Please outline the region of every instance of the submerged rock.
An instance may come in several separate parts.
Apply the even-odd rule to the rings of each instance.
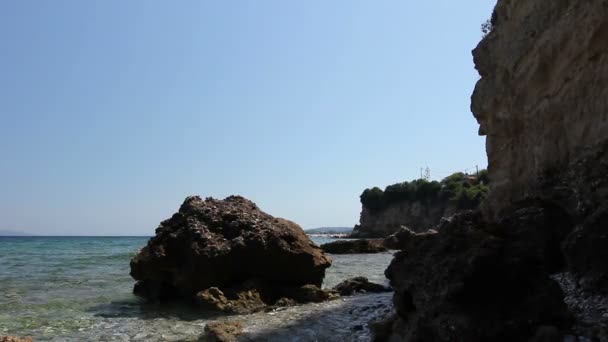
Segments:
[[[343,296],[347,296],[356,293],[361,292],[365,293],[368,292],[372,293],[389,292],[393,290],[385,286],[378,284],[370,282],[366,277],[355,277],[346,280],[336,285],[333,289]]]
[[[31,337],[27,337],[9,336],[0,336],[0,342],[31,342],[33,341]]]
[[[327,267],[331,266],[331,259],[311,241],[298,225],[290,221],[273,217],[263,212],[252,202],[240,196],[232,196],[223,200],[205,199],[195,196],[186,199],[176,214],[161,223],[154,236],[148,243],[131,261],[131,276],[138,281],[134,288],[136,294],[152,300],[161,300],[173,298],[195,298],[201,305],[225,311],[240,312],[246,308],[255,310],[262,305],[270,305],[290,292],[297,293],[302,286],[320,287]]]
[[[198,340],[201,342],[232,342],[237,341],[237,337],[243,333],[243,323],[239,321],[227,321],[225,322],[214,322],[210,323],[205,326],[205,334]]]
[[[261,310],[267,305],[263,300],[259,290],[255,289],[229,292],[230,298],[221,290],[216,287],[212,287],[199,292],[195,296],[195,301],[201,308],[228,313],[238,314],[249,313]]]
[[[382,244],[382,240],[376,239],[361,239],[357,240],[340,240],[328,243],[321,245],[321,249],[328,253],[333,254],[356,254],[377,253],[384,252],[387,250]]]

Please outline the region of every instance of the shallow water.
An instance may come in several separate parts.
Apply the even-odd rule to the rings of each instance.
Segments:
[[[129,275],[129,260],[147,241],[148,237],[0,237],[0,335],[30,335],[37,341],[167,341],[196,340],[208,321],[226,318],[214,317],[183,305],[157,305],[145,303],[132,295],[131,290],[134,282]],[[246,327],[246,340],[306,341],[331,341],[342,333],[344,341],[366,340],[370,335],[365,325],[368,319],[384,314],[390,302],[390,293],[352,297],[327,303],[304,305],[276,312],[256,314],[229,318],[242,320]],[[333,266],[327,270],[324,287],[332,287],[346,278],[362,275],[375,282],[386,283],[383,272],[392,257],[391,253],[362,255],[333,255]],[[331,239],[313,238],[318,244],[332,241]]]

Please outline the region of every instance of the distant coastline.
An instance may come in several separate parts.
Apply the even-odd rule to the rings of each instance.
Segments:
[[[308,229],[304,231],[308,236],[313,237],[338,238],[345,238],[349,237],[352,232],[353,228],[351,227],[319,227],[321,228]]]
[[[13,236],[33,236],[30,234],[22,231],[12,230],[0,230],[0,237]]]
[[[306,234],[342,234],[351,233],[353,229],[353,227],[319,227],[321,228],[305,229]]]

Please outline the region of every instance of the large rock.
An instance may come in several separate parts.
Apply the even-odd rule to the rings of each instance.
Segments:
[[[527,222],[552,222],[552,213],[546,213],[541,206],[536,213],[517,213],[510,217],[510,225],[484,222],[479,213],[466,212],[443,221],[438,233],[416,233],[404,231],[396,236],[398,246],[404,249],[398,252],[385,273],[395,291],[394,302],[397,315],[391,324],[388,335],[378,334],[389,340],[404,341],[526,341],[545,325],[563,329],[569,326],[570,318],[559,286],[548,277],[548,270],[553,266],[552,253],[555,248],[551,234],[540,234],[541,228],[531,230],[524,228]]]
[[[324,244],[320,246],[322,250],[328,253],[333,254],[367,254],[384,252],[388,249],[382,245],[382,240],[376,239],[360,239],[358,240],[339,240]]]
[[[516,202],[528,198],[541,199],[555,204],[567,212],[574,231],[564,242],[566,258],[570,270],[580,278],[579,282],[587,289],[605,291],[608,277],[608,245],[605,209],[608,198],[608,92],[608,9],[604,0],[577,1],[573,0],[500,0],[496,5],[491,33],[479,43],[473,53],[476,66],[481,76],[472,97],[472,110],[480,125],[479,133],[487,136],[486,143],[489,177],[492,181],[486,209],[488,215],[498,218]]]
[[[326,268],[331,265],[331,260],[320,248],[313,244],[301,228],[293,222],[273,217],[263,212],[252,202],[240,196],[232,196],[222,200],[208,198],[204,200],[197,196],[187,198],[175,215],[161,223],[154,236],[148,243],[131,261],[131,276],[138,281],[134,289],[135,294],[154,300],[182,297],[195,298],[206,306],[223,305],[232,310],[248,303],[255,308],[262,302],[269,304],[304,286],[319,287],[322,283]],[[237,303],[228,303],[234,299]]]
[[[560,288],[547,276],[567,266],[585,288],[605,291],[608,280],[608,76],[608,7],[606,0],[499,0],[491,17],[490,31],[473,52],[476,67],[481,77],[472,96],[472,110],[480,125],[479,133],[486,136],[490,190],[481,214],[460,214],[440,225],[437,234],[419,234],[409,231],[400,232],[386,242],[404,249],[398,253],[386,272],[395,290],[394,304],[398,315],[379,336],[389,339],[412,341],[534,341],[557,340],[570,323]]]

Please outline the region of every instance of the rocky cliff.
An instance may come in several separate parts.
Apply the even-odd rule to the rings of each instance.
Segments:
[[[554,177],[556,172],[567,172],[586,150],[596,148],[602,149],[608,138],[608,55],[608,28],[607,3],[602,0],[577,1],[571,0],[500,0],[495,9],[492,32],[474,49],[474,61],[481,77],[476,86],[472,98],[472,112],[480,124],[479,133],[487,136],[486,143],[489,177],[493,181],[488,208],[494,216],[517,201],[531,196],[553,197],[555,189],[541,180],[548,175]],[[563,203],[569,209],[573,204]]]
[[[487,35],[473,51],[474,61],[481,77],[472,95],[472,110],[480,125],[479,133],[487,136],[486,144],[489,166],[490,192],[483,206],[483,215],[478,212],[461,213],[442,223],[437,232],[417,233],[402,229],[391,242],[402,249],[385,272],[395,290],[394,303],[397,314],[388,324],[389,332],[380,332],[377,338],[398,341],[549,341],[576,340],[572,335],[586,336],[583,340],[608,341],[608,320],[600,314],[595,319],[585,313],[590,303],[565,302],[564,298],[572,298],[567,287],[554,281],[556,272],[572,275],[578,288],[598,295],[608,290],[608,96],[608,0],[498,0]]]
[[[403,226],[405,226],[415,231],[421,231],[434,228],[438,225],[442,217],[446,217],[450,216],[457,211],[456,207],[445,202],[429,204],[418,201],[412,202],[406,201],[403,201],[392,204],[383,210],[373,210],[363,206],[360,216],[360,223],[354,227],[352,237],[371,238],[383,238],[395,233]]]
[[[491,216],[499,217],[501,212],[522,199],[536,198],[555,204],[567,213],[574,231],[564,242],[565,251],[571,270],[580,275],[582,284],[598,288],[608,285],[608,267],[603,266],[608,246],[604,235],[608,212],[608,75],[608,3],[602,0],[578,1],[571,0],[543,1],[500,0],[495,9],[493,30],[474,50],[474,60],[481,77],[472,96],[472,110],[480,125],[479,133],[487,136],[486,142],[489,165],[489,176],[493,181],[486,209]]]
[[[398,183],[387,186],[384,191],[378,188],[366,189],[361,195],[362,210],[359,223],[353,230],[352,236],[360,238],[383,238],[395,233],[404,226],[414,231],[419,232],[436,228],[443,217],[448,217],[461,210],[477,208],[484,199],[488,190],[487,170],[481,170],[478,174],[472,175],[457,172],[439,181],[431,181],[424,179],[419,179],[408,182]]]

